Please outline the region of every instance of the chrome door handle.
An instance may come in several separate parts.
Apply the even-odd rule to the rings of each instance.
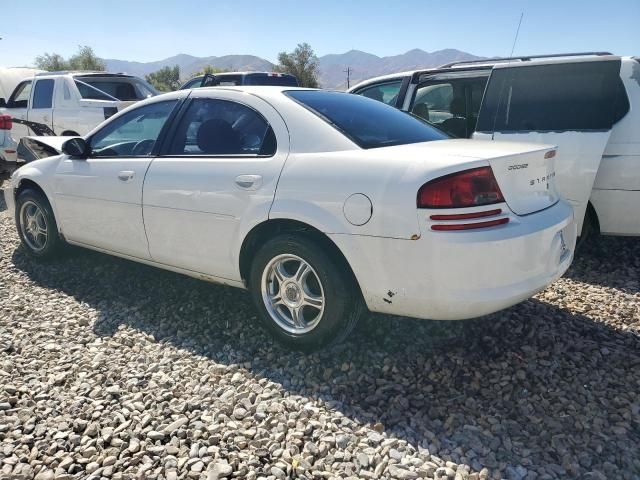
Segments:
[[[124,182],[128,182],[132,180],[134,178],[135,172],[133,171],[120,171],[118,174],[118,179]]]
[[[240,175],[236,177],[235,182],[237,186],[245,190],[255,190],[259,188],[262,184],[262,176],[258,175]]]

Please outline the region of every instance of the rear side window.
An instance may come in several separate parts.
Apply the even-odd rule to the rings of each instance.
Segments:
[[[399,80],[397,81],[389,82],[368,87],[355,92],[360,95],[380,101],[388,105],[396,106],[396,104],[401,87],[403,81]]]
[[[333,126],[359,146],[365,149],[446,139],[447,135],[412,115],[374,100],[362,96],[339,92],[316,90],[296,90],[286,92],[287,95],[316,114],[325,121]]]
[[[201,99],[193,99],[177,127],[174,138],[168,151],[168,155],[217,156],[248,155],[273,156],[276,151],[276,140],[273,130],[262,115],[248,106],[232,101],[217,99]]]
[[[113,101],[115,98],[88,84],[81,81],[76,80],[75,83],[81,96],[83,99],[100,100],[106,100]]]
[[[621,61],[602,61],[529,66],[494,70],[486,91],[477,126],[477,131],[484,132],[558,131],[577,130],[608,130],[629,111],[629,104],[624,87],[619,76]]]
[[[124,81],[96,80],[88,79],[84,79],[81,81],[105,93],[122,101],[131,101],[143,99],[144,97],[139,94],[132,82]]]
[[[37,80],[34,87],[33,103],[32,108],[35,109],[52,108],[52,102],[54,86],[54,80],[52,79]]]

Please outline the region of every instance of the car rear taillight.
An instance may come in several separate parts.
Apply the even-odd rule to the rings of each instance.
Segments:
[[[420,188],[417,195],[417,208],[465,208],[505,202],[503,196],[490,167],[487,166],[454,173],[429,181]]]
[[[0,115],[0,130],[11,130],[12,128],[12,117],[9,115]]]

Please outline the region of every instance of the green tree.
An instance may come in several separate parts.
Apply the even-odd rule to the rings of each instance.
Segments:
[[[103,71],[106,69],[104,61],[96,56],[92,48],[88,46],[79,46],[78,52],[66,61],[60,54],[54,53],[51,54],[47,53],[37,57],[34,62],[37,68],[48,71],[73,70],[80,70]]]
[[[55,53],[52,54],[46,53],[42,55],[35,58],[35,66],[39,69],[49,71],[60,71],[69,69],[68,64],[64,58],[60,55]]]
[[[78,51],[79,52],[69,58],[68,63],[71,70],[81,70],[104,71],[106,68],[104,61],[96,56],[92,48],[88,46],[80,46]]]
[[[197,72],[193,74],[190,78],[191,78],[207,74],[214,74],[227,72],[229,71],[228,69],[220,68],[216,67],[212,65],[208,65],[204,67],[204,68]]]
[[[273,68],[275,72],[286,73],[294,75],[298,80],[300,86],[314,88],[319,87],[318,74],[318,59],[310,45],[306,43],[302,43],[297,45],[296,49],[292,53],[283,52],[279,53],[278,58],[279,64]]]
[[[173,67],[167,66],[155,72],[149,74],[145,76],[146,80],[157,89],[165,92],[177,90],[181,86],[180,77],[180,67],[177,65]]]

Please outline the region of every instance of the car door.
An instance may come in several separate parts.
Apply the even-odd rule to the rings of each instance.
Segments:
[[[47,128],[52,128],[53,120],[53,99],[55,79],[36,79],[33,87],[32,104],[27,113],[27,119],[31,125],[30,129],[30,135],[41,135],[40,131],[34,124],[41,125]]]
[[[172,139],[150,166],[144,183],[143,206],[145,225],[152,259],[158,262],[222,279],[240,280],[237,258],[242,238],[255,225],[267,219],[279,176],[289,151],[288,131],[282,119],[273,107],[256,96],[241,92],[196,90],[192,94],[181,118],[176,121]]]
[[[12,93],[7,103],[7,114],[11,115],[14,120],[11,133],[13,139],[17,142],[21,137],[29,135],[29,129],[27,125],[27,113],[31,97],[32,85],[32,80],[25,80],[18,84]]]
[[[142,259],[149,259],[148,246],[144,230],[142,211],[142,188],[144,177],[154,155],[156,143],[168,119],[179,100],[173,99],[149,103],[123,113],[107,123],[87,140],[92,151],[88,158],[65,157],[59,164],[55,173],[54,190],[58,219],[65,238],[71,242],[106,250]]]
[[[580,230],[597,172],[613,125],[625,115],[629,107],[620,78],[620,57],[605,56],[600,58],[574,59],[536,63],[520,62],[495,66],[487,86],[476,129],[472,138],[541,143],[558,146],[555,170],[557,189],[573,206]]]

